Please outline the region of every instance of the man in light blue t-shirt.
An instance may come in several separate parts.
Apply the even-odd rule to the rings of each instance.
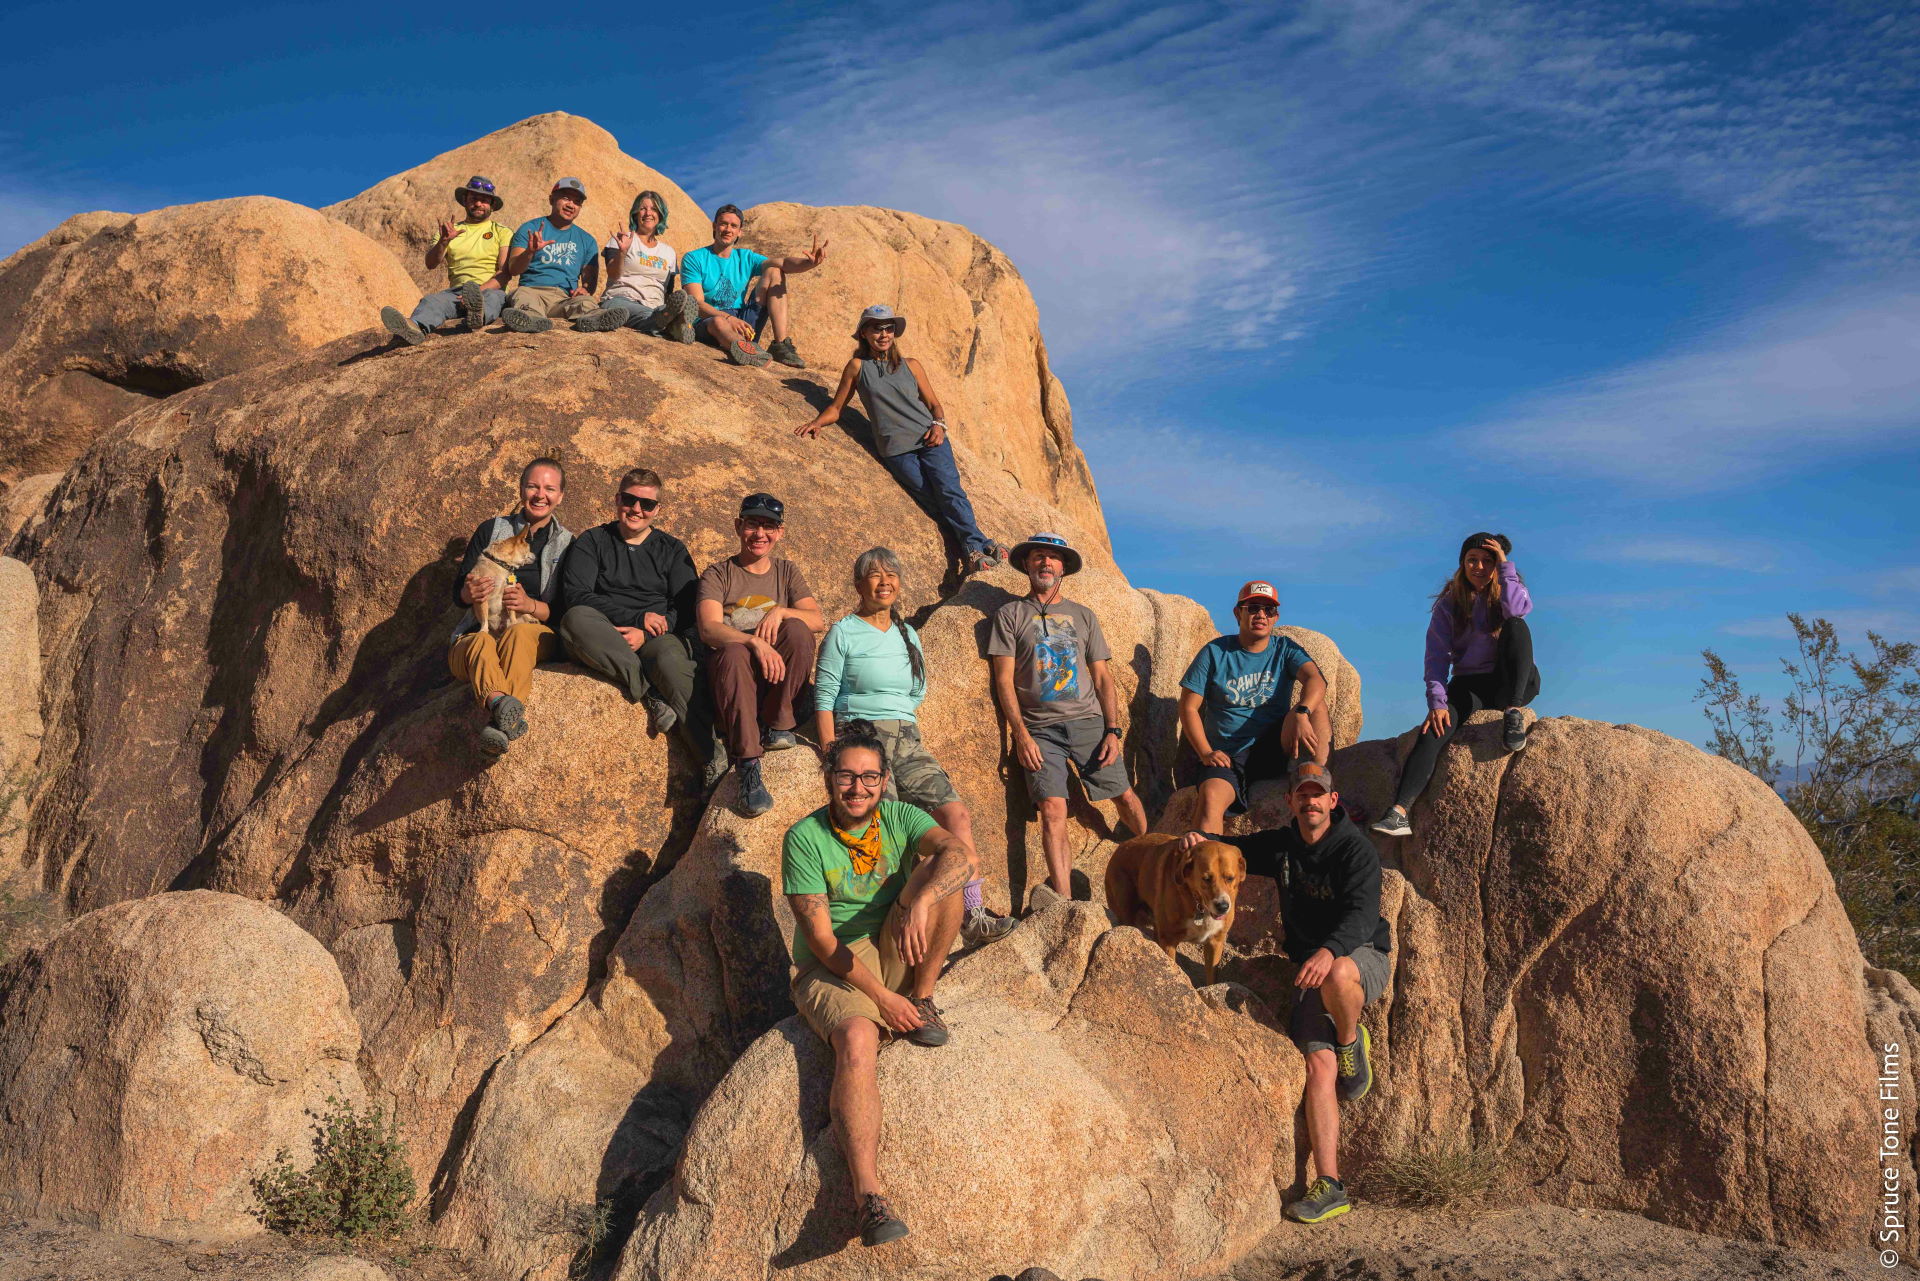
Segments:
[[[512,239],[507,273],[521,277],[518,285],[509,296],[501,318],[509,329],[526,334],[550,330],[553,318],[571,319],[596,310],[593,299],[599,279],[598,242],[575,223],[586,200],[584,185],[578,178],[561,178],[550,191],[550,214],[520,225]]]
[[[789,336],[786,277],[810,270],[823,262],[828,242],[815,235],[810,253],[774,259],[737,246],[744,219],[738,206],[724,204],[714,216],[712,244],[686,253],[680,261],[681,287],[698,302],[700,317],[695,331],[703,340],[725,351],[734,364],[761,366],[772,360],[791,367],[806,369]],[[764,322],[770,320],[775,340],[762,350],[755,340]],[[760,282],[757,295],[753,290],[756,276]]]
[[[1325,765],[1331,745],[1330,715],[1326,703],[1327,683],[1309,654],[1292,639],[1274,632],[1280,603],[1272,584],[1255,579],[1243,585],[1234,611],[1239,634],[1219,637],[1201,648],[1182,679],[1178,708],[1182,733],[1200,762],[1199,796],[1201,811],[1196,831],[1219,832],[1226,813],[1244,811],[1247,791],[1254,782],[1285,778],[1295,759],[1310,759]],[[1301,683],[1298,703],[1288,703],[1294,681]]]

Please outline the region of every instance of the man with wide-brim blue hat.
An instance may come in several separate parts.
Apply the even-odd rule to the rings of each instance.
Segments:
[[[450,288],[423,297],[408,317],[393,306],[381,310],[382,325],[404,344],[419,345],[431,331],[458,316],[466,332],[474,332],[497,319],[504,307],[507,258],[513,229],[491,218],[504,205],[492,181],[476,175],[454,190],[453,197],[466,211],[466,218],[458,223],[442,220],[438,237],[425,252],[426,268],[436,271],[445,263]]]
[[[1111,655],[1097,619],[1088,608],[1061,596],[1062,580],[1082,568],[1082,557],[1061,535],[1042,532],[1014,546],[1008,560],[1029,577],[1029,595],[1006,602],[996,614],[987,645],[995,700],[1010,729],[1014,759],[1026,774],[1029,794],[1040,815],[1050,885],[1063,897],[1071,897],[1071,856],[1067,839],[1069,766],[1089,801],[1113,800],[1133,836],[1149,830],[1143,806],[1131,787],[1121,755],[1123,733],[1117,693],[1108,668]]]

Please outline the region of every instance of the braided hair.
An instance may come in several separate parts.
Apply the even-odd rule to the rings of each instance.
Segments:
[[[891,549],[878,545],[862,553],[854,562],[853,579],[857,585],[877,569],[891,573],[904,584],[904,574],[898,557]],[[896,602],[889,607],[889,616],[907,651],[908,660],[916,691],[924,689],[926,681],[924,658],[917,643],[910,637],[908,629],[900,613],[896,596]]]

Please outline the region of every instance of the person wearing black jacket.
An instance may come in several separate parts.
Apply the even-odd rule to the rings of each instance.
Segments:
[[[690,719],[697,669],[693,646],[695,572],[688,549],[679,539],[653,526],[663,484],[655,471],[636,467],[622,475],[614,497],[614,520],[581,533],[574,541],[561,570],[564,612],[558,633],[570,657],[613,681],[630,701],[645,707],[651,733],[664,733],[679,726],[703,761],[712,735],[695,731]]]
[[[1306,1059],[1305,1105],[1309,1140],[1318,1175],[1303,1198],[1285,1207],[1289,1216],[1303,1223],[1317,1223],[1347,1212],[1351,1207],[1338,1171],[1338,1103],[1362,1098],[1371,1088],[1370,1037],[1360,1019],[1364,1007],[1382,995],[1389,975],[1390,929],[1379,913],[1381,868],[1376,848],[1340,807],[1329,769],[1305,760],[1296,765],[1288,798],[1295,821],[1285,827],[1236,838],[1193,832],[1182,838],[1183,849],[1211,839],[1233,845],[1245,855],[1248,874],[1273,877],[1281,888],[1285,952],[1298,966],[1289,1034]]]

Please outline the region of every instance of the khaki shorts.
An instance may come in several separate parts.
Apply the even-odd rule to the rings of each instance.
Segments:
[[[816,960],[794,977],[791,987],[792,998],[798,1010],[821,1039],[831,1042],[832,1031],[848,1018],[863,1017],[877,1024],[884,1038],[892,1033],[873,1000]],[[878,938],[866,937],[846,941],[846,945],[860,963],[877,976],[890,991],[905,994],[911,971],[895,947],[895,923],[898,905],[889,911]]]
[[[915,721],[887,720],[873,723],[885,749],[890,773],[885,799],[901,800],[929,812],[941,806],[958,801],[959,797],[948,776],[924,745]]]

